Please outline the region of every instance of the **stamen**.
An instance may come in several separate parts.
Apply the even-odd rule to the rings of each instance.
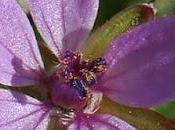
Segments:
[[[61,69],[57,70],[59,71],[59,77],[64,80],[64,82],[70,85],[70,87],[72,87],[76,89],[78,94],[80,98],[84,98],[87,97],[87,90],[91,87],[95,86],[97,84],[96,77],[96,73],[100,73],[106,71],[107,65],[106,60],[103,58],[98,58],[92,61],[91,61],[87,59],[83,59],[83,54],[78,52],[74,53],[70,51],[66,51],[65,54],[65,55],[61,61]]]
[[[105,59],[103,58],[98,58],[93,61],[92,62],[91,71],[92,71],[96,73],[102,72],[106,70],[106,68],[107,64]]]
[[[67,67],[63,70],[63,74],[62,74],[65,80],[65,82],[70,82],[71,79],[72,81],[74,77],[72,71],[71,72],[70,68]]]
[[[84,81],[85,81],[87,86],[94,86],[96,83],[96,78],[94,73],[92,72],[87,71],[89,72],[84,72],[82,76],[83,76]]]

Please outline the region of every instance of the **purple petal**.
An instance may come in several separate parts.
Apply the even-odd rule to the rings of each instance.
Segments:
[[[37,45],[33,31],[27,18],[17,3],[16,0],[0,0],[0,75],[1,73],[0,79],[0,83],[7,85],[12,85],[19,86],[30,85],[34,84],[40,80],[41,71],[44,67],[43,68],[43,63],[41,59],[40,53]]]
[[[108,71],[103,77],[101,81],[102,86],[101,90],[112,99],[123,104],[142,107],[155,105],[169,101],[175,99],[175,79],[174,81],[175,73],[175,16],[162,20],[156,21],[140,26],[128,34],[124,35],[114,42],[111,48],[107,52],[105,57],[108,63],[109,67]]]
[[[61,104],[61,105],[70,107],[71,106],[77,107],[81,105],[81,103],[84,103],[84,100],[81,100],[78,95],[75,89],[65,84],[56,83],[53,88],[52,91],[52,99],[55,105]]]
[[[97,13],[99,0],[47,0],[29,0],[29,4],[32,15],[37,26],[39,31],[41,32],[41,34],[47,43],[49,48],[58,56],[59,54],[67,49],[69,49],[73,51],[81,45],[84,41],[92,27],[94,23]]]
[[[114,116],[106,114],[95,114],[93,115],[82,115],[79,117],[77,117],[76,121],[68,127],[68,130],[137,130],[137,129],[133,127],[124,121]]]
[[[48,122],[49,122],[49,109],[40,102],[39,101],[32,98],[18,93],[13,91],[12,92],[8,91],[10,90],[0,89],[0,96],[1,94],[0,101],[0,129],[3,130],[46,130]]]

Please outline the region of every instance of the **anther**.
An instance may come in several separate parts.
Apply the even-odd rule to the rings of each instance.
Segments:
[[[91,67],[91,71],[96,72],[94,73],[104,72],[106,70],[107,64],[105,59],[103,58],[99,58],[95,59],[93,62],[92,60]]]
[[[74,55],[74,53],[70,51],[66,51],[65,54],[64,58],[72,58]]]
[[[74,79],[72,82],[72,86],[77,90],[78,94],[80,97],[81,98],[83,98],[87,96],[87,92],[85,87],[86,87],[83,81],[78,79]]]
[[[96,78],[94,73],[92,72],[86,71],[88,72],[83,73],[83,78],[87,86],[94,86],[96,83]]]
[[[71,88],[72,87],[75,88],[80,98],[84,98],[87,97],[87,93],[88,89],[96,85],[97,84],[96,77],[96,73],[100,73],[105,71],[107,67],[107,64],[105,59],[103,58],[98,58],[92,61],[91,61],[87,59],[83,59],[83,54],[78,52],[74,53],[70,51],[66,51],[65,54],[65,55],[61,61],[61,68],[58,73],[61,78],[62,79],[63,79],[65,83],[69,84]]]
[[[70,82],[68,81],[73,80],[74,76],[73,78],[73,73],[71,71],[68,67],[66,67],[63,72],[63,75],[66,82]]]

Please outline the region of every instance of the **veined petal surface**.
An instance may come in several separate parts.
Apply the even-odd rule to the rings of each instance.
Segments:
[[[3,130],[46,130],[49,120],[49,109],[43,104],[37,100],[28,96],[26,96],[17,92],[12,91],[3,89],[0,89],[0,96],[1,94],[0,101],[0,129]]]
[[[114,116],[107,114],[94,114],[92,115],[82,115],[81,117],[77,117],[77,121],[76,119],[75,122],[68,127],[68,130],[137,130],[137,129],[130,125],[126,122]]]
[[[73,51],[79,47],[83,43],[87,36],[89,32],[93,26],[97,13],[99,0],[29,0],[29,4],[31,13],[40,33],[41,33],[49,48],[53,51],[56,56],[58,56],[63,52],[68,49]]]
[[[158,21],[151,22],[140,26],[135,29],[127,34],[122,36],[113,43],[111,47],[107,52],[105,56],[109,66],[107,73],[102,76],[100,85],[104,87],[99,87],[106,95],[117,102],[131,106],[148,107],[169,101],[175,99],[175,79],[174,81],[175,73],[175,16]]]
[[[0,75],[0,82],[1,84],[17,86],[32,85],[40,81],[42,71],[44,68],[43,64],[37,44],[32,28],[26,16],[20,7],[17,3],[16,0],[0,0]]]

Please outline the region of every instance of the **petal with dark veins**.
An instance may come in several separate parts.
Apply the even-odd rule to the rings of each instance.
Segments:
[[[29,4],[31,13],[40,33],[41,33],[49,48],[53,51],[56,56],[58,56],[63,52],[68,49],[74,51],[81,46],[86,38],[89,32],[92,28],[96,17],[98,8],[99,0],[29,0]]]
[[[33,85],[39,82],[43,76],[44,65],[43,64],[38,47],[32,28],[25,14],[17,3],[16,0],[0,0],[0,75],[1,73],[0,79],[0,83],[5,85],[14,86],[18,86]]]
[[[45,106],[44,104],[37,100],[28,96],[26,96],[17,92],[12,91],[3,89],[0,89],[0,129],[3,130],[46,130],[49,120],[49,107]]]
[[[161,20],[152,22],[139,26],[135,29],[128,33],[122,36],[118,39],[114,41],[110,49],[106,53],[105,57],[109,66],[107,73],[102,76],[100,83],[101,87],[98,88],[113,100],[120,103],[127,105],[139,107],[148,107],[156,105],[170,101],[175,99],[175,79],[174,81],[175,73],[175,16],[174,16]]]

